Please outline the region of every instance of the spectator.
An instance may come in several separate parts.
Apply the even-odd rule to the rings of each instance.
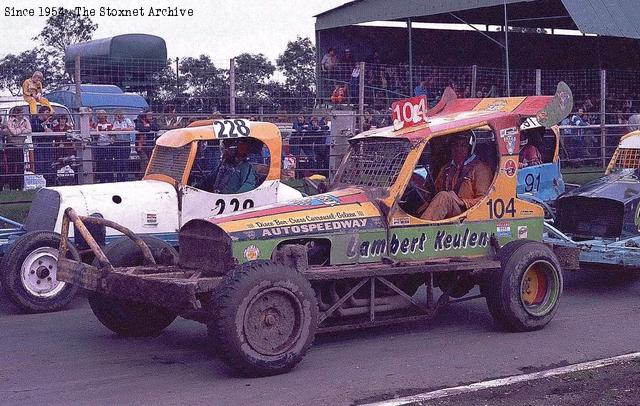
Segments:
[[[294,131],[299,132],[305,131],[307,128],[307,124],[305,118],[303,114],[299,114],[297,118],[292,127]]]
[[[585,156],[590,157],[591,153],[590,149],[591,143],[590,137],[586,137],[583,130],[577,129],[572,129],[568,132],[572,137],[574,141],[569,144],[573,145],[576,151],[573,153],[577,156]],[[576,127],[577,126],[588,126],[589,122],[587,121],[585,113],[583,109],[579,108],[577,113],[575,113],[570,117],[569,121],[569,125]]]
[[[114,138],[114,152],[116,181],[124,181],[128,180],[129,166],[129,160],[131,152],[131,144],[135,138],[135,134],[132,132],[135,130],[135,126],[131,120],[125,116],[122,110],[119,109],[114,112],[114,120],[112,128],[113,131],[118,131]],[[171,122],[170,125],[176,124],[178,122]],[[175,107],[173,111],[175,114]]]
[[[344,52],[344,56],[341,62],[350,66],[354,64],[354,61],[353,56],[350,49],[348,48],[346,48]]]
[[[35,133],[32,137],[34,148],[34,164],[35,173],[43,175],[48,185],[55,185],[55,175],[52,169],[52,164],[54,161],[55,156],[54,143],[57,137],[52,135],[45,135],[45,133],[51,133],[53,126],[52,114],[50,109],[45,106],[40,106],[37,116],[32,116],[31,123],[32,132]]]
[[[9,176],[5,179],[0,178],[0,190],[2,185],[6,181],[10,190],[22,190],[23,186],[24,166],[24,150],[25,142],[32,129],[29,120],[23,114],[21,107],[14,107],[11,111],[6,127],[3,127],[2,132],[6,141],[3,150],[3,160],[4,172]]]
[[[370,58],[369,59],[370,63],[375,64],[381,64],[382,62],[379,52],[377,49],[374,49],[372,54]]]
[[[96,111],[96,122],[92,124],[92,128],[98,132],[97,140],[95,149],[96,171],[96,178],[99,183],[106,183],[113,182],[114,156],[114,151],[113,146],[114,142],[113,135],[107,132],[113,130],[113,125],[108,121],[108,117],[105,110],[100,109]]]
[[[161,118],[159,123],[160,129],[167,130],[172,129],[179,128],[184,126],[183,117],[178,116],[176,108],[174,105],[166,105],[165,112]],[[132,120],[126,119],[130,122]]]
[[[347,85],[345,84],[337,84],[331,96],[331,102],[335,104],[342,104],[346,102],[347,100]]]
[[[53,110],[48,100],[42,96],[43,90],[43,74],[39,71],[35,71],[32,76],[24,81],[22,86],[23,98],[29,105],[29,110],[31,115],[35,115],[38,110],[37,103],[47,107],[51,112]]]
[[[135,128],[138,133],[136,137],[136,150],[141,159],[144,168],[146,168],[155,144],[156,133],[159,129],[158,124],[151,111],[148,111],[144,113],[137,116],[139,117],[135,121]]]
[[[360,68],[360,64],[356,63],[352,71],[349,83],[348,94],[350,98],[350,103],[355,104],[359,98],[359,94],[360,72],[361,74]]]
[[[414,92],[414,96],[418,96],[427,95],[427,90],[428,92],[427,86],[428,88],[428,82],[425,80],[423,80],[415,87]]]
[[[55,157],[56,161],[65,160],[71,157],[75,157],[75,148],[73,142],[69,140],[66,137],[60,140],[56,144],[55,153]],[[52,127],[53,132],[67,132],[73,130],[73,126],[70,122],[69,124],[67,115],[63,114],[59,114],[54,117],[54,121],[55,125]]]
[[[337,67],[338,59],[334,48],[330,48],[327,52],[323,57],[321,61],[321,66],[322,70],[328,77],[332,76],[334,71]]]

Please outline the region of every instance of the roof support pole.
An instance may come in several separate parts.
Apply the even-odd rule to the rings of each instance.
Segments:
[[[413,82],[413,63],[412,40],[412,23],[411,18],[407,18],[408,40],[408,54],[409,76],[408,74],[409,80],[409,85],[408,94],[412,96],[413,94],[412,90],[414,85]]]
[[[510,64],[509,57],[508,34],[508,26],[507,9],[507,5],[506,0],[504,0],[504,23],[505,45],[506,69],[506,77],[507,93],[507,97],[511,97],[510,80]]]
[[[230,61],[229,74],[229,98],[230,96],[229,105],[229,113],[231,117],[235,116],[236,112],[236,97],[235,84],[236,86],[235,79],[235,59],[231,57]]]
[[[600,116],[601,138],[600,142],[601,146],[601,162],[602,168],[607,168],[606,151],[606,106],[607,84],[607,70],[600,70],[600,97],[601,101],[600,108]]]

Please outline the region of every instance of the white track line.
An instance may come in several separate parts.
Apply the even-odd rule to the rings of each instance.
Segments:
[[[519,375],[460,386],[443,389],[425,393],[368,404],[363,406],[397,406],[420,402],[472,392],[485,389],[509,385],[561,375],[569,373],[600,368],[620,362],[632,360],[640,358],[640,352],[636,352],[629,354],[587,362],[567,366],[533,373]]]

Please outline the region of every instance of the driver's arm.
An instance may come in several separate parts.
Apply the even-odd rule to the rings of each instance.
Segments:
[[[253,165],[249,162],[245,161],[244,165],[242,165],[240,173],[240,178],[242,182],[240,188],[235,193],[241,193],[251,191],[257,187],[257,174]]]
[[[472,196],[460,197],[464,204],[464,210],[469,209],[475,205],[487,195],[493,179],[493,174],[490,168],[484,164],[476,165],[471,174],[471,176]]]

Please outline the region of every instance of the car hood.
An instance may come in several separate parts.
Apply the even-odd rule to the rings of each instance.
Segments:
[[[589,198],[602,198],[614,200],[624,203],[634,200],[640,196],[640,170],[635,170],[626,169],[621,171],[599,178],[569,192],[560,197],[560,200],[577,196]]]
[[[138,223],[142,223],[141,216],[143,212],[158,213],[154,221],[160,222],[164,214],[177,218],[177,192],[173,186],[165,182],[150,180],[127,182],[53,187],[40,189],[35,197],[24,227],[29,231],[38,230],[60,230],[64,210],[69,207],[73,208],[79,215],[89,215],[98,213],[107,219],[115,221],[129,227]],[[169,213],[168,208],[175,206],[174,213]],[[134,232],[141,227],[132,226]]]
[[[360,188],[349,188],[298,199],[250,210],[238,214],[206,219],[211,223],[215,224],[229,234],[233,240],[260,239],[287,236],[300,236],[331,233],[351,233],[366,229],[371,229],[384,227],[384,218],[377,204]]]

